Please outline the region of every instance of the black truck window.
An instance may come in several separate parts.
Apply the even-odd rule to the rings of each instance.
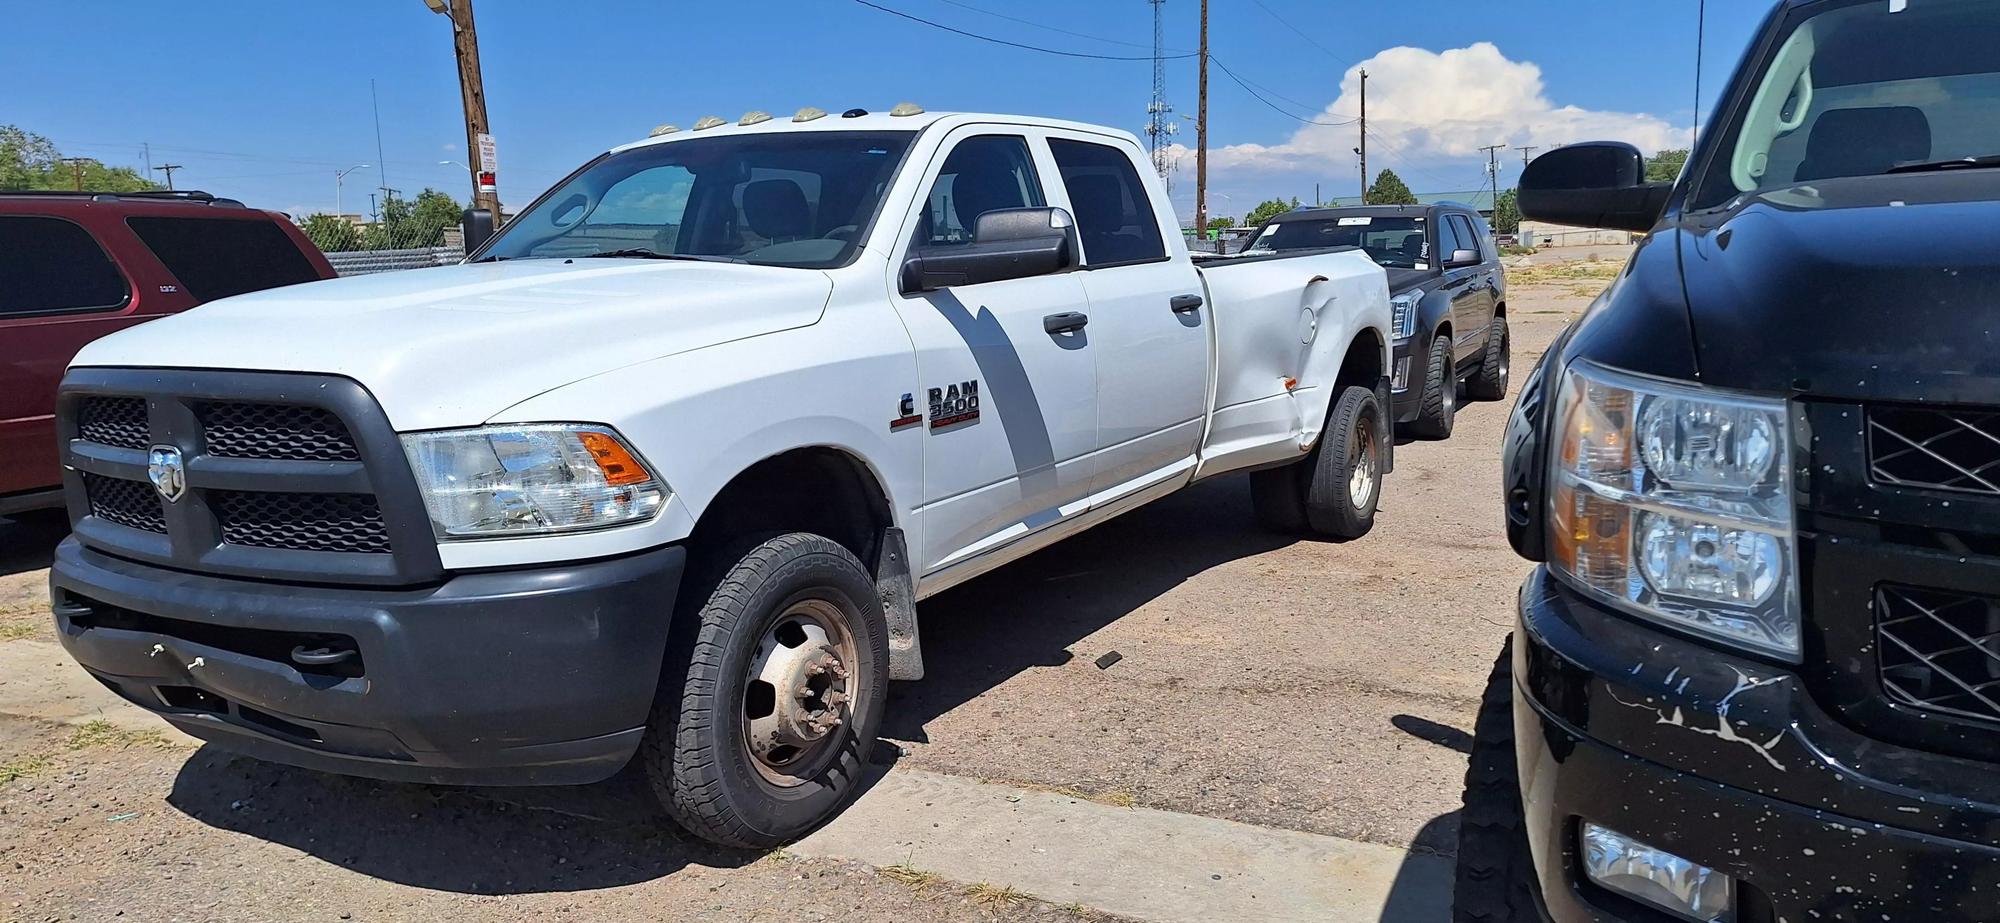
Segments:
[[[1049,143],[1074,210],[1086,260],[1092,268],[1165,259],[1166,253],[1151,202],[1128,155],[1112,146],[1052,138]]]
[[[65,219],[42,216],[0,216],[0,316],[115,309],[127,303],[130,289],[125,277],[87,230]]]
[[[193,298],[205,301],[317,279],[321,277],[293,239],[270,221],[213,218],[155,217],[129,217],[127,224]]]

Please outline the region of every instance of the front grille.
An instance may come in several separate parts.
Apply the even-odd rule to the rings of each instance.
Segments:
[[[146,400],[135,397],[91,397],[83,401],[78,414],[79,437],[93,443],[128,449],[147,449],[151,443]]]
[[[1926,709],[2000,723],[2000,600],[1954,592],[1885,585],[1876,589],[1875,606],[1882,684],[1894,700]]]
[[[167,532],[161,496],[151,484],[84,473],[82,477],[90,510],[92,515],[126,527],[156,533]]]
[[[321,408],[286,404],[236,401],[203,403],[198,407],[209,454],[234,458],[313,461],[354,461],[360,458],[358,447],[345,425],[333,413]]]
[[[253,547],[296,550],[359,553],[383,553],[391,550],[386,527],[375,497],[352,494],[247,492],[243,491],[212,491],[209,495],[210,508],[215,512],[224,543]]]
[[[2000,413],[1946,408],[1873,407],[1868,410],[1868,446],[1871,475],[1876,482],[1888,485],[1972,492],[2000,496]]]

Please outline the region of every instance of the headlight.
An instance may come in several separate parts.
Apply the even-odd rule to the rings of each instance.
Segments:
[[[1416,302],[1420,296],[1410,293],[1393,296],[1391,300],[1393,337],[1397,339],[1407,338],[1414,335],[1417,322]]]
[[[595,529],[650,519],[663,507],[668,490],[614,431],[601,426],[546,424],[490,427],[405,434],[401,439],[424,499],[437,537],[441,540],[514,536]]]
[[[1796,659],[1800,653],[1800,622],[1784,403],[1780,400],[1737,396],[1626,375],[1578,361],[1565,372],[1556,407],[1556,434],[1549,484],[1551,565],[1572,581],[1638,615],[1767,653]]]

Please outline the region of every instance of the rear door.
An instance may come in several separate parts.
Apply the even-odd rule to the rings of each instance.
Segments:
[[[59,479],[53,420],[55,390],[70,359],[89,341],[138,321],[138,298],[131,280],[90,231],[74,220],[49,214],[0,214],[0,496],[57,487]]]
[[[1142,151],[1106,136],[1051,131],[1048,142],[1068,206],[1077,224],[1085,268],[1079,273],[1089,305],[1091,346],[1097,366],[1098,450],[1091,491],[1098,504],[1173,474],[1191,470],[1202,427],[1209,372],[1208,307],[1202,304],[1202,282],[1189,261],[1170,249],[1162,228],[1176,226],[1169,204],[1154,201],[1141,177]]]
[[[965,126],[948,135],[922,180],[926,191],[904,223],[903,244],[891,262],[891,298],[913,340],[921,380],[896,425],[924,429],[924,494],[920,512],[922,573],[957,564],[1086,510],[1097,424],[1095,327],[1050,333],[1046,318],[1087,309],[1080,273],[1068,272],[950,287],[936,291],[901,293],[898,275],[906,255],[942,251],[971,242],[979,215],[991,210],[1048,205],[1044,178],[1054,170],[1030,132],[1010,126]]]

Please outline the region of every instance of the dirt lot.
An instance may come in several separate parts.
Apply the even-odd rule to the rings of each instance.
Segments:
[[[1463,406],[1451,441],[1400,446],[1374,534],[1349,544],[1291,540],[1256,528],[1241,477],[1201,485],[922,604],[929,679],[895,689],[885,734],[908,749],[900,765],[1020,785],[1075,791],[1106,803],[1139,805],[1451,854],[1475,699],[1510,623],[1514,590],[1526,568],[1507,548],[1498,519],[1498,447],[1508,403]],[[1055,908],[993,884],[941,881],[915,870],[722,851],[684,842],[654,823],[630,777],[603,784],[567,811],[518,794],[393,785],[326,776],[230,757],[129,721],[54,725],[19,707],[0,717],[0,921],[260,919],[1104,919],[1086,907]],[[1519,270],[1509,303],[1517,379],[1623,258],[1614,254],[1594,263]],[[38,651],[50,640],[41,571],[59,527],[0,523],[0,644]],[[1105,670],[1093,661],[1112,650],[1123,658]]]

